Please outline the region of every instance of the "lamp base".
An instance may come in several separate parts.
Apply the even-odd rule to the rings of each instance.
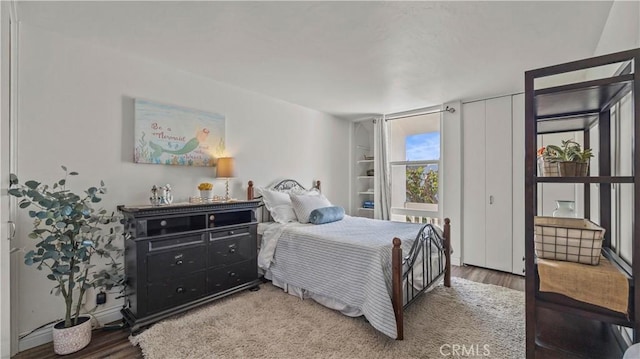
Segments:
[[[229,192],[229,178],[227,178],[226,181],[226,191],[225,195],[224,200],[225,201],[227,202],[231,200],[231,198]]]

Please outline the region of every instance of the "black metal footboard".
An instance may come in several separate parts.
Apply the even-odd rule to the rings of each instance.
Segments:
[[[403,274],[402,278],[403,286],[403,299],[404,303],[403,307],[407,308],[416,298],[444,276],[446,256],[444,238],[443,232],[431,224],[427,224],[421,228],[413,243],[408,255],[403,258]]]
[[[397,238],[393,239],[392,262],[392,300],[396,319],[398,340],[403,340],[403,315],[404,309],[414,302],[417,297],[444,276],[444,285],[450,287],[451,266],[450,261],[450,220],[446,217],[444,229],[442,233],[431,224],[427,224],[421,228],[407,256],[402,257],[401,240]],[[432,265],[434,260],[438,261],[437,266]]]

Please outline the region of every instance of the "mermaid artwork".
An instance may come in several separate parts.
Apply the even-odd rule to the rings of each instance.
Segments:
[[[163,148],[162,146],[151,141],[149,141],[149,146],[152,150],[151,157],[159,160],[160,156],[165,153],[176,155],[184,155],[190,153],[198,148],[206,139],[209,134],[209,130],[205,128],[197,131],[195,137],[186,142],[182,148],[174,150]]]

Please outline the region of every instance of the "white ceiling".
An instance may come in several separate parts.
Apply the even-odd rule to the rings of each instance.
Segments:
[[[467,100],[522,91],[525,70],[592,56],[609,13],[611,2],[263,2],[29,2],[18,3],[18,17],[20,21],[71,37],[96,43],[148,58],[225,83],[347,118],[358,118],[369,113],[390,113],[435,105],[454,100]]]

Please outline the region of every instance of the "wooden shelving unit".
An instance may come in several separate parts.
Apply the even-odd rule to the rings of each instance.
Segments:
[[[600,322],[633,328],[633,342],[640,341],[638,330],[640,326],[640,219],[632,222],[632,260],[629,264],[611,250],[612,206],[612,185],[621,183],[633,185],[633,209],[636,217],[640,216],[640,182],[636,172],[640,167],[640,111],[640,76],[637,69],[640,63],[640,49],[626,51],[529,71],[525,72],[525,225],[526,281],[526,351],[528,359],[540,357],[552,352],[563,357],[620,357],[621,349],[611,345],[616,340],[609,340],[614,331],[603,331]],[[534,221],[537,205],[537,191],[539,183],[567,183],[584,184],[584,217],[590,218],[590,197],[596,195],[599,200],[599,224],[607,230],[603,244],[603,254],[628,278],[630,286],[629,311],[627,315],[551,293],[539,291],[539,280],[534,248]],[[599,173],[584,177],[537,177],[536,153],[537,147],[537,136],[543,134],[580,131],[584,132],[584,147],[589,147],[590,131],[594,126],[598,127],[599,152],[598,157]],[[629,176],[616,176],[611,174],[612,148],[610,114],[613,106],[630,93],[633,109],[633,174]],[[549,76],[590,69],[611,64],[620,64],[619,69],[613,76],[536,90],[534,84],[536,79]],[[598,184],[598,190],[593,193],[589,184]]]

